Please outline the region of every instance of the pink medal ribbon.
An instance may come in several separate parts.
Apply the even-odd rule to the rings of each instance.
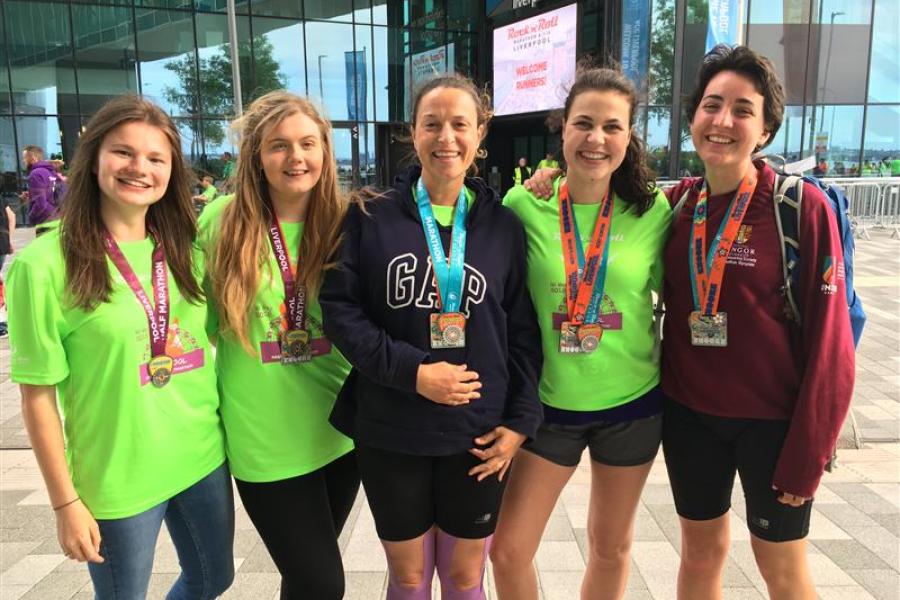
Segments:
[[[285,239],[278,220],[277,216],[273,214],[273,222],[268,231],[268,237],[278,265],[285,292],[285,301],[288,323],[287,331],[283,332],[281,342],[281,362],[287,364],[305,362],[312,358],[309,333],[306,329],[306,311],[307,295],[305,286],[296,284],[294,271],[286,248]]]
[[[162,387],[170,381],[174,366],[174,360],[166,354],[166,348],[170,311],[168,284],[168,275],[164,249],[156,239],[152,256],[152,279],[154,303],[142,287],[138,278],[111,234],[107,230],[104,234],[105,250],[144,310],[148,321],[150,337],[151,358],[148,368],[151,380],[156,387]]]

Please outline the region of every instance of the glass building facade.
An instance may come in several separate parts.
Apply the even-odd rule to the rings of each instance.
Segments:
[[[235,106],[226,0],[0,0],[0,166],[5,194],[21,188],[21,147],[33,143],[68,161],[83,127],[103,102],[121,93],[140,93],[160,104],[179,122],[186,155],[198,171],[221,173],[223,151],[234,151],[227,131]],[[490,83],[492,29],[572,2],[535,0],[523,8],[487,11],[494,0],[245,0],[236,2],[237,53],[243,104],[272,89],[284,88],[320,101],[335,128],[335,149],[344,187],[386,182],[401,159],[401,140],[417,65],[427,62],[431,71],[454,70]],[[768,151],[792,160],[812,155],[827,160],[830,175],[869,175],[878,169],[877,161],[900,154],[900,4],[897,0],[743,0],[744,43],[773,59],[785,82],[788,103],[783,126]],[[646,94],[637,127],[647,141],[652,165],[660,178],[701,171],[689,137],[680,98],[690,91],[704,51],[708,13],[708,0],[639,0],[647,20]],[[496,118],[487,143],[490,157],[484,167],[499,166],[506,181],[517,156],[527,156],[532,164],[558,147],[558,136],[545,130],[543,113]],[[636,0],[590,0],[578,2],[578,55],[620,56],[622,6]]]

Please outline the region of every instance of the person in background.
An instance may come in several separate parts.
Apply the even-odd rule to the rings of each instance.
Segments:
[[[214,184],[214,180],[212,176],[208,174],[202,177],[200,184],[203,191],[199,194],[194,195],[192,198],[196,210],[198,214],[202,211],[204,207],[214,200],[219,195],[219,191]]]
[[[232,178],[234,174],[235,168],[236,163],[233,157],[231,152],[225,151],[222,155],[222,159],[224,162],[222,173],[222,179],[226,182]]]
[[[514,185],[520,185],[532,176],[532,169],[527,164],[527,159],[523,157],[518,160],[517,166],[514,169],[513,177]]]
[[[553,153],[547,152],[545,156],[538,164],[537,169],[541,169],[545,168],[550,169],[555,169],[559,168],[559,163],[554,157]]]
[[[28,145],[23,148],[23,162],[28,172],[28,190],[22,194],[22,200],[29,204],[28,215],[29,224],[36,227],[36,234],[40,235],[48,230],[40,226],[46,222],[56,218],[60,206],[60,202],[65,189],[65,181],[58,169],[58,164],[62,161],[44,160],[44,151],[40,146]]]
[[[7,255],[11,255],[14,251],[11,239],[11,235],[15,231],[16,221],[15,213],[11,209],[5,196],[0,196],[0,337],[6,336],[7,332],[5,292],[2,270]]]

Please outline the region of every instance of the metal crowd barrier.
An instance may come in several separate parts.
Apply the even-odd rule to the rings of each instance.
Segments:
[[[870,230],[874,228],[892,230],[891,238],[900,240],[900,177],[832,178],[826,177],[821,180],[830,185],[836,185],[842,188],[850,203],[850,218],[855,237],[862,239],[871,239]],[[678,180],[657,180],[657,185],[663,189],[674,186]]]

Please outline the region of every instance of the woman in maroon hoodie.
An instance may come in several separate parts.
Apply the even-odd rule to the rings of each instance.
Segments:
[[[729,511],[735,472],[739,473],[746,501],[746,516],[753,552],[771,598],[813,599],[815,592],[806,561],[806,543],[812,500],[849,406],[854,378],[854,349],[847,310],[841,243],[827,200],[813,185],[804,184],[800,217],[800,286],[796,296],[803,319],[802,328],[787,317],[780,240],[776,224],[773,169],[751,157],[772,140],[783,122],[784,90],[770,61],[746,47],[717,46],[705,58],[687,108],[693,142],[705,168],[705,177],[685,179],[669,192],[671,204],[679,205],[665,253],[665,318],[662,387],[669,398],[663,418],[663,447],[683,536],[677,596],[683,599],[720,598],[721,576],[729,545]]]

